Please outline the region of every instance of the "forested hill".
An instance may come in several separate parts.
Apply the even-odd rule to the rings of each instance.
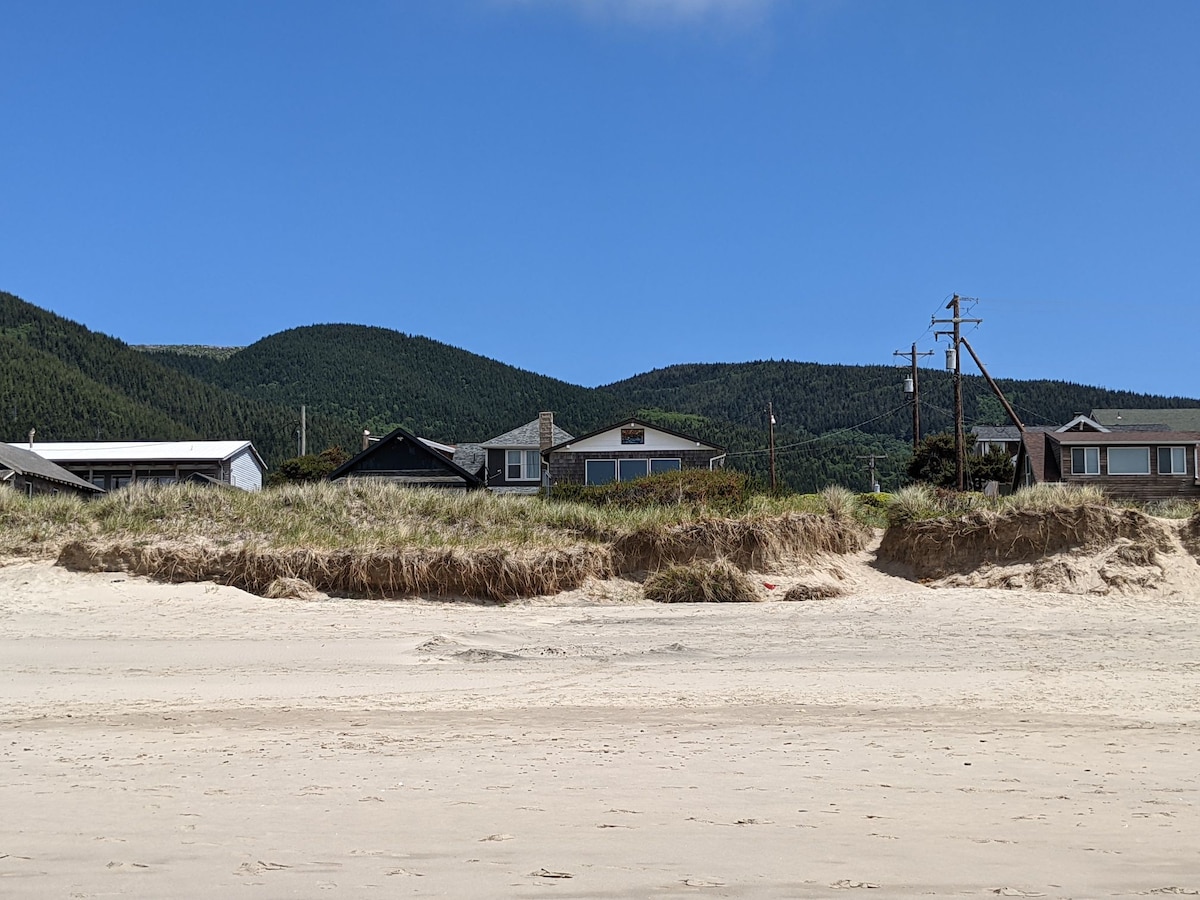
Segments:
[[[166,367],[121,342],[28,303],[11,294],[0,291],[0,440],[23,441],[32,427],[41,441],[102,440],[250,439],[268,461],[277,461],[295,454],[295,411],[234,393]],[[309,425],[314,445],[341,443],[354,447],[357,439],[353,424],[317,417]]]
[[[295,408],[302,403],[316,411],[382,434],[399,425],[444,442],[483,441],[532,420],[543,410],[556,411],[569,427],[586,431],[630,412],[618,397],[520,369],[434,340],[377,327],[354,325],[312,325],[276,333],[222,359],[172,351],[148,352],[152,359],[246,396]]]
[[[272,465],[294,454],[299,405],[309,407],[309,447],[316,452],[334,444],[356,451],[364,426],[379,435],[399,424],[427,437],[450,442],[486,440],[552,409],[560,425],[577,435],[633,414],[726,446],[732,466],[768,477],[766,404],[774,404],[780,483],[797,490],[816,490],[832,482],[865,489],[864,457],[876,455],[881,484],[895,488],[910,452],[911,414],[900,385],[905,369],[889,366],[848,366],[776,361],[670,366],[599,388],[585,388],[533,373],[422,337],[370,326],[324,325],[295,328],[267,337],[243,349],[179,347],[140,351],[0,291],[0,440],[22,441],[33,426],[41,440],[250,438]],[[1059,381],[1000,381],[1028,424],[1060,423],[1094,408],[1199,406],[1200,400],[1112,391]],[[950,428],[953,401],[950,377],[941,371],[921,369],[922,424],[925,434]],[[965,409],[968,423],[1003,424],[1004,414],[979,377],[965,379]]]
[[[601,388],[639,407],[654,407],[762,428],[769,401],[780,424],[819,434],[858,425],[863,432],[911,439],[911,408],[905,402],[901,383],[909,367],[822,364],[778,361],[725,364],[683,364],[651,371]],[[996,379],[1026,424],[1060,424],[1095,408],[1171,408],[1200,406],[1200,400],[1111,390],[1061,381]],[[950,374],[936,369],[919,370],[923,433],[953,429],[953,380]],[[964,416],[968,424],[1008,424],[1007,416],[980,375],[964,376]]]

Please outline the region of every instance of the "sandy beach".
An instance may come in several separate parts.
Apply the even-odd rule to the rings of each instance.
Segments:
[[[0,567],[0,759],[0,896],[19,898],[162,897],[684,897],[977,896],[1130,897],[1200,893],[1200,588],[1142,596],[1079,596],[977,588],[932,589],[876,573],[836,600],[727,606],[650,605],[600,585],[567,596],[500,607],[419,601],[269,600],[210,584],[164,584],[115,573],[78,574],[39,561]]]

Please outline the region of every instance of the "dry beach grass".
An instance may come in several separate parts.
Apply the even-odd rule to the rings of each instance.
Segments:
[[[854,552],[864,547],[870,531],[839,509],[830,514],[820,497],[783,500],[756,499],[736,514],[721,515],[689,505],[658,505],[630,508],[542,502],[529,498],[405,489],[371,482],[280,487],[253,494],[183,485],[129,489],[87,504],[68,497],[28,499],[0,494],[0,530],[12,557],[55,557],[64,566],[87,571],[125,571],[172,581],[214,581],[262,594],[280,579],[299,579],[322,591],[382,596],[439,595],[500,601],[572,590],[590,579],[643,574],[673,564],[726,558],[742,568],[765,568],[787,559]]]

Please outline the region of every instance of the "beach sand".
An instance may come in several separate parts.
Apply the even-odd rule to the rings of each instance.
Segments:
[[[0,896],[19,898],[152,897],[747,897],[754,898],[968,896],[1124,897],[1198,893],[1200,882],[1200,588],[1143,596],[1078,596],[973,588],[930,589],[877,573],[851,580],[844,597],[804,603],[656,607],[611,584],[508,607],[418,601],[268,600],[212,584],[167,585],[118,574],[76,574],[40,561],[0,567]]]

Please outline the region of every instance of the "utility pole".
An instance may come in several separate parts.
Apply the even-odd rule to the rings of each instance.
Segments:
[[[935,331],[935,339],[942,335],[952,335],[952,348],[947,351],[947,369],[953,364],[955,397],[955,444],[957,488],[961,493],[966,487],[965,444],[961,364],[959,345],[961,338],[961,323],[966,322],[979,324],[983,319],[964,319],[961,315],[961,298],[955,293],[946,308],[952,310],[952,319],[932,319],[932,324],[952,324],[952,331]]]
[[[920,442],[920,419],[918,373],[918,357],[933,356],[933,351],[918,353],[915,341],[910,352],[894,351],[893,355],[903,357],[911,360],[911,382],[913,429],[913,446],[915,452]]]
[[[775,420],[773,413],[773,404],[769,400],[768,405],[769,433],[770,482],[771,491],[774,492],[776,488],[776,472],[774,432]]]
[[[305,456],[307,452],[306,425],[306,406],[302,404],[300,414],[300,456]]]
[[[868,472],[870,482],[869,487],[872,493],[879,493],[880,487],[876,477],[876,459],[888,458],[886,453],[880,454],[871,454],[857,457],[859,460],[868,460],[866,468]]]

